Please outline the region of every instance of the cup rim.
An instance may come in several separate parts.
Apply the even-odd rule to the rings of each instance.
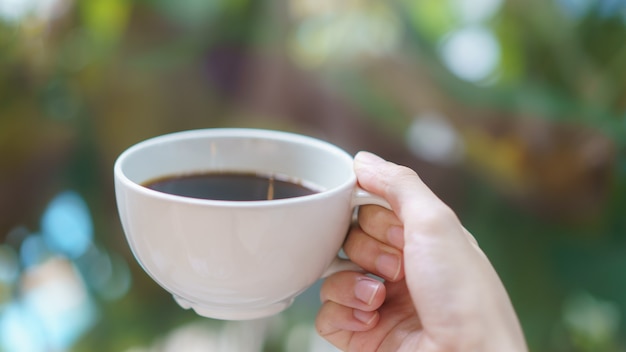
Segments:
[[[309,136],[295,133],[275,130],[251,128],[205,128],[203,129],[195,129],[169,133],[149,138],[132,145],[123,151],[117,158],[114,165],[114,178],[136,192],[155,198],[189,204],[205,205],[225,207],[238,207],[281,206],[316,199],[325,198],[348,187],[354,187],[356,183],[356,176],[353,171],[347,179],[338,186],[320,191],[313,194],[283,199],[242,201],[203,199],[177,195],[166,193],[148,188],[129,179],[122,169],[125,160],[132,154],[144,148],[155,145],[167,143],[182,139],[188,139],[206,137],[224,137],[243,138],[250,137],[277,140],[288,142],[311,144],[318,148],[337,154],[352,165],[353,157],[340,147],[324,140]]]

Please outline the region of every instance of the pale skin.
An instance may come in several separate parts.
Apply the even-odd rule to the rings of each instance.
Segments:
[[[357,272],[339,272],[326,279],[321,288],[322,305],[316,320],[316,327],[319,334],[339,349],[345,351],[404,351],[437,352],[451,351],[512,352],[528,350],[518,319],[505,289],[498,275],[472,235],[464,228],[453,211],[446,205],[424,184],[413,170],[386,161],[370,153],[362,152],[355,157],[355,170],[359,184],[362,188],[387,200],[393,211],[376,206],[363,206],[359,212],[359,226],[352,227],[344,245],[344,250],[351,260],[368,272],[384,279],[384,283]]]

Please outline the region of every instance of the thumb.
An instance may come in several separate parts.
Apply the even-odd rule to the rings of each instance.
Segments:
[[[405,225],[418,225],[423,220],[428,220],[431,215],[445,213],[456,217],[448,207],[429,189],[412,169],[389,162],[371,153],[362,151],[355,156],[354,168],[359,185],[365,190],[382,197],[389,202],[394,212]]]

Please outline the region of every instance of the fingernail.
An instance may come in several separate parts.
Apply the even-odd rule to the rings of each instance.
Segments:
[[[356,309],[354,310],[353,311],[353,316],[358,320],[362,322],[367,325],[370,325],[376,318],[378,314],[378,312],[377,311],[373,311],[369,312]]]
[[[392,226],[388,229],[387,234],[387,238],[390,244],[399,249],[403,249],[404,245],[404,231],[403,227],[399,226]]]
[[[396,280],[400,273],[401,265],[400,257],[398,255],[390,254],[385,253],[380,255],[376,260],[375,265],[377,270],[384,276],[392,280]]]
[[[360,300],[368,305],[371,305],[374,299],[377,292],[382,284],[382,283],[373,279],[364,277],[358,279],[358,281],[355,287],[355,296]]]
[[[360,163],[367,164],[377,164],[383,162],[385,160],[376,155],[369,152],[363,151],[361,151],[355,156],[355,160]]]

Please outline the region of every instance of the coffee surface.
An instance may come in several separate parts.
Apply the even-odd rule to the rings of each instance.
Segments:
[[[193,198],[217,200],[240,201],[252,201],[282,199],[310,195],[319,192],[314,189],[303,185],[299,182],[294,182],[288,178],[280,175],[268,175],[252,173],[226,172],[208,172],[184,175],[168,176],[149,181],[143,184],[147,188],[166,193]]]

